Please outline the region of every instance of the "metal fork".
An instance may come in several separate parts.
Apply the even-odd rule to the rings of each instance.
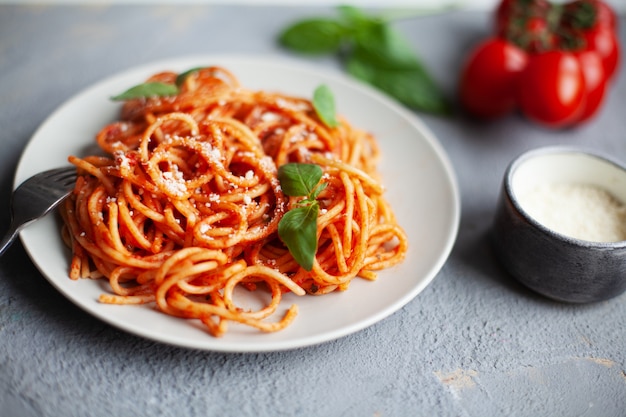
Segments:
[[[76,176],[76,167],[65,167],[45,171],[37,174],[24,181],[12,194],[11,203],[11,223],[9,229],[0,242],[0,257],[13,242],[22,228],[44,216],[61,203],[67,197],[74,187]]]

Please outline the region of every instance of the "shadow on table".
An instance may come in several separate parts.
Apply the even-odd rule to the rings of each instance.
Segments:
[[[520,296],[551,302],[538,295],[520,283],[510,274],[506,270],[497,257],[493,245],[491,233],[493,211],[475,211],[465,210],[462,214],[458,237],[455,250],[458,258],[466,267],[470,268],[475,272],[470,276],[480,279],[493,282],[504,287]]]
[[[13,174],[15,167],[9,168],[11,169],[4,168],[12,174],[10,175],[4,175],[0,176],[0,202],[2,202],[0,205],[0,233],[4,234],[4,232],[8,229],[10,220],[10,201],[13,187],[12,186],[14,178]]]

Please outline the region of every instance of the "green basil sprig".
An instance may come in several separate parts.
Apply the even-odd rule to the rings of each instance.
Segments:
[[[342,57],[345,68],[349,74],[385,92],[410,108],[434,114],[449,114],[450,106],[444,93],[435,82],[412,49],[407,40],[391,27],[391,21],[379,17],[367,15],[360,9],[350,6],[342,6],[338,8],[340,18],[310,18],[296,22],[280,33],[278,40],[283,46],[297,52],[311,54],[326,54],[333,53]]]
[[[298,264],[308,271],[312,269],[314,259],[317,249],[317,220],[319,212],[319,204],[317,197],[326,187],[327,183],[320,183],[323,173],[321,167],[315,164],[299,163],[289,163],[281,166],[278,171],[278,178],[285,196],[305,197],[297,203],[295,207],[284,214],[278,225],[278,234]]]
[[[171,84],[159,82],[148,82],[133,86],[124,92],[110,98],[115,101],[124,101],[133,99],[157,97],[165,97],[177,95],[180,91],[180,87],[188,76],[204,68],[205,67],[196,67],[180,73],[176,78],[175,84]]]

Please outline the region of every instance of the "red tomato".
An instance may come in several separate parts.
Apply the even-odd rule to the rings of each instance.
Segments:
[[[530,56],[526,67],[520,76],[518,86],[518,103],[524,115],[534,121],[549,128],[560,128],[568,126],[577,121],[584,110],[585,96],[585,84],[583,71],[579,60],[571,53],[559,51],[551,51],[543,53],[535,54]]]
[[[460,97],[461,103],[466,110],[473,115],[483,118],[494,118],[510,112],[515,108],[516,98],[516,88],[517,78],[526,65],[527,59],[526,53],[512,44],[500,39],[492,38],[479,45],[468,58],[461,74],[460,87]]]
[[[553,47],[555,43],[556,38],[552,32],[550,25],[548,21],[552,4],[546,0],[501,0],[495,12],[495,31],[496,35],[513,43],[528,52],[544,51]]]
[[[585,101],[584,108],[577,122],[581,123],[591,118],[599,109],[604,99],[607,83],[601,58],[595,51],[588,50],[584,50],[573,53],[579,61],[583,73],[585,88]]]
[[[597,0],[596,3],[596,24],[598,25],[607,27],[613,30],[617,30],[617,18],[615,13],[613,9],[601,0]]]
[[[519,36],[519,45],[525,50],[530,53],[536,53],[554,49],[557,44],[557,37],[551,30],[547,20],[543,17],[531,17],[526,22],[523,28],[523,34]]]
[[[617,23],[617,18],[615,12],[611,7],[601,0],[575,0],[562,5],[562,10],[564,21],[561,23],[576,29],[589,29],[598,26],[603,26],[615,30]]]
[[[606,78],[611,79],[614,74],[619,62],[620,54],[618,41],[613,30],[604,26],[596,25],[594,28],[584,31],[583,35],[587,43],[587,49],[597,51],[603,62]]]
[[[510,23],[510,16],[516,0],[501,0],[497,7],[495,11],[494,20],[495,20],[494,24],[496,33],[501,36],[505,34]]]

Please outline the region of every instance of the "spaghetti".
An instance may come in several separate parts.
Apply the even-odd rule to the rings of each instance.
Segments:
[[[75,188],[63,207],[64,237],[73,250],[70,278],[107,279],[112,291],[100,296],[100,302],[115,304],[154,303],[160,312],[178,317],[199,319],[213,337],[225,334],[229,321],[245,324],[269,333],[287,327],[297,315],[297,305],[291,305],[280,318],[267,320],[277,314],[284,293],[319,295],[348,288],[355,276],[374,281],[377,271],[402,262],[407,250],[407,239],[385,199],[376,166],[380,153],[373,137],[342,119],[339,127],[329,128],[318,119],[310,100],[243,88],[233,74],[221,67],[208,67],[189,73],[174,96],[130,99],[123,104],[120,119],[104,127],[95,138],[107,156],[68,157],[79,173]],[[323,169],[326,187],[318,197],[320,209],[317,225],[318,246],[310,272],[300,267],[276,233],[279,220],[299,199],[283,195],[277,175],[277,167],[289,162],[314,163]],[[266,305],[254,311],[235,304],[236,288],[261,292]],[[147,81],[175,84],[179,73],[162,72]]]

